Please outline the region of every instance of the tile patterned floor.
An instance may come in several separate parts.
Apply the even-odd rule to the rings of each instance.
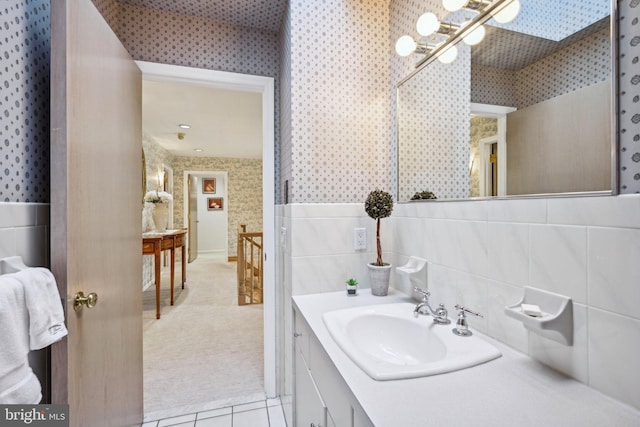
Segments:
[[[279,398],[275,398],[221,408],[217,409],[182,415],[144,423],[140,427],[165,427],[169,426],[178,427],[287,427],[284,416],[281,403]]]

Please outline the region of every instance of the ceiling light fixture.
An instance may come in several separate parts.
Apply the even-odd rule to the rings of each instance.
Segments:
[[[442,0],[443,6],[448,12],[456,12],[462,8],[478,12],[478,16],[460,25],[440,21],[435,14],[428,12],[420,16],[416,24],[416,30],[423,38],[435,34],[447,38],[436,46],[422,44],[409,35],[404,35],[397,40],[395,47],[396,53],[401,56],[406,57],[413,53],[419,53],[427,56],[416,63],[416,67],[421,66],[429,58],[434,55],[443,63],[452,63],[457,56],[457,48],[453,49],[453,45],[461,39],[467,44],[471,46],[478,44],[484,39],[486,32],[485,28],[482,24],[489,14],[497,23],[504,23],[511,22],[518,14],[521,7],[520,0]]]
[[[181,132],[180,132],[177,134],[178,140],[184,140],[184,139],[186,135],[185,133]]]
[[[178,126],[182,129],[190,129],[191,127],[191,125],[187,124],[179,124]]]
[[[193,150],[196,152],[203,152],[203,149],[197,148]]]

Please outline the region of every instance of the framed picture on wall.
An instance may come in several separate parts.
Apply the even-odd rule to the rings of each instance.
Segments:
[[[221,197],[215,197],[213,198],[207,198],[207,206],[208,210],[223,210],[223,198]]]
[[[202,185],[203,193],[206,194],[215,194],[216,192],[216,179],[214,178],[203,178],[202,181]]]

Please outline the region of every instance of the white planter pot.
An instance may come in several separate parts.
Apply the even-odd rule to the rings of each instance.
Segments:
[[[367,264],[369,269],[371,290],[372,295],[379,296],[385,296],[388,294],[391,266],[390,264],[386,264],[382,266],[378,266],[374,264]]]

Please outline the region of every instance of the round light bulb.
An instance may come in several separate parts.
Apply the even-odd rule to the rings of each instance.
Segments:
[[[504,24],[512,21],[516,18],[520,11],[521,5],[519,0],[513,0],[513,1],[496,13],[492,15],[496,22]]]
[[[461,9],[463,7],[468,3],[468,0],[443,0],[442,2],[444,7],[447,11],[454,12]]]
[[[417,46],[416,42],[415,42],[411,36],[406,35],[399,38],[396,43],[395,48],[397,54],[404,57],[409,55],[415,51]]]
[[[416,25],[418,33],[423,36],[428,36],[436,32],[440,28],[440,23],[437,18],[435,14],[429,12],[420,16],[418,20]]]
[[[441,63],[446,64],[452,63],[457,57],[458,51],[456,46],[454,45],[450,45],[445,51],[438,55],[438,59]]]
[[[463,40],[466,44],[471,46],[476,45],[481,42],[484,38],[486,33],[484,26],[480,25],[465,36],[464,36]]]

